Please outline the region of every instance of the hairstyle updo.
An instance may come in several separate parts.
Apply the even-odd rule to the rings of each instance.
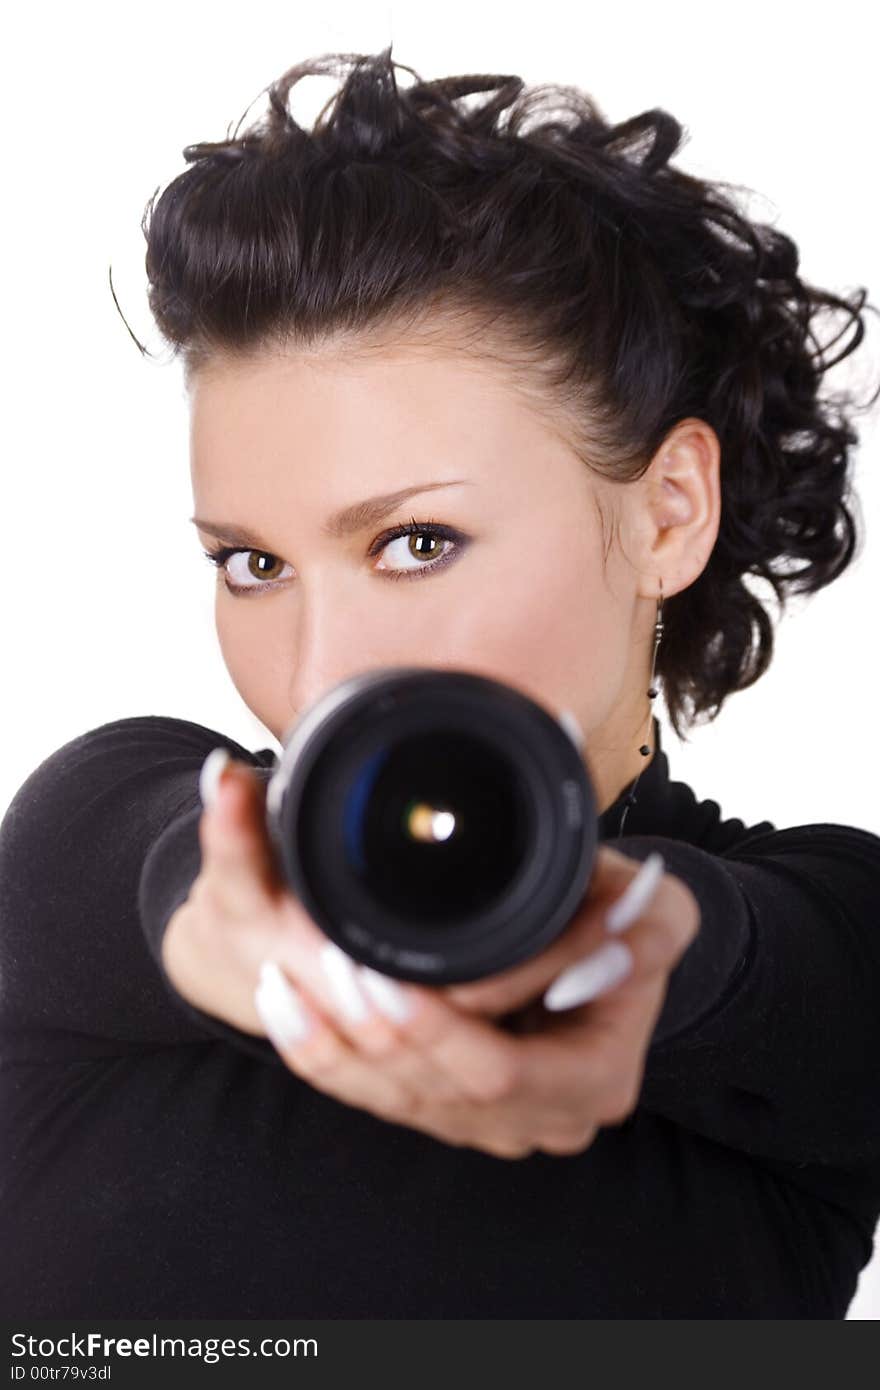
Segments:
[[[513,385],[546,415],[586,465],[615,482],[636,480],[677,421],[696,415],[714,429],[721,445],[721,519],[716,545],[698,579],[667,600],[656,672],[677,737],[702,716],[713,721],[728,695],[751,685],[767,670],[774,648],[770,613],[745,582],[750,575],[768,581],[783,609],[789,592],[815,593],[843,573],[858,548],[848,469],[857,440],[850,392],[818,398],[822,374],[857,348],[864,335],[865,289],[843,299],[798,277],[799,251],[789,236],[738,211],[730,184],[705,182],[670,166],[684,129],[670,113],[656,107],[612,125],[586,93],[568,86],[527,87],[516,75],[464,75],[429,81],[391,59],[391,45],[379,54],[329,54],[293,66],[268,88],[268,112],[239,135],[183,149],[188,165],[143,212],[149,306],[163,339],[183,361],[185,380],[214,358],[311,347],[343,337],[353,353],[379,349],[388,336],[438,330],[464,351],[505,366]],[[288,106],[289,90],[307,75],[341,74],[345,79],[308,130],[296,122]],[[844,328],[822,348],[814,323],[824,311],[843,311]],[[849,327],[855,330],[835,358],[824,356]],[[404,68],[417,80],[399,88],[394,68]]]

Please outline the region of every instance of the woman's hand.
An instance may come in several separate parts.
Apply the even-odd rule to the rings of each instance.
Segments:
[[[623,1001],[650,994],[642,986],[653,979],[654,993],[659,988],[658,1016],[665,996],[667,977],[696,935],[700,925],[700,906],[688,886],[676,876],[663,872],[663,858],[655,852],[642,863],[603,843],[597,847],[586,895],[571,922],[548,948],[519,965],[483,979],[447,987],[444,994],[462,1010],[493,1018],[519,1009],[538,998],[538,1004],[519,1016],[528,1025],[541,1017],[544,1008],[539,997],[549,993],[548,1008],[566,1008],[596,997],[604,980],[626,979],[626,986],[614,986],[614,1006],[591,1005],[590,1018],[599,1025],[622,1016]]]
[[[325,937],[278,877],[265,835],[264,790],[244,764],[228,764],[218,804],[203,815],[200,830],[204,866],[189,898],[169,924],[162,953],[171,980],[192,1003],[248,1031],[268,1034],[288,1067],[318,1089],[388,1120],[415,1128],[453,1145],[468,1145],[498,1156],[519,1157],[538,1151],[561,1154],[579,1153],[591,1143],[599,1125],[620,1122],[637,1104],[646,1050],[664,998],[669,973],[698,930],[700,912],[689,889],[672,875],[661,876],[650,902],[626,933],[633,969],[607,996],[563,1013],[546,1011],[535,999],[558,974],[604,938],[603,912],[643,866],[602,845],[598,852],[587,898],[566,931],[544,952],[522,965],[483,981],[437,989],[393,981],[356,964]],[[525,1004],[532,1006],[519,1019],[534,1030],[521,1037],[487,1019]]]

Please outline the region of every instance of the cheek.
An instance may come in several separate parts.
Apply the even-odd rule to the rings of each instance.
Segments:
[[[533,547],[519,564],[496,569],[494,580],[480,585],[479,594],[460,610],[454,644],[459,655],[481,668],[526,690],[579,710],[589,723],[599,722],[616,697],[626,668],[628,629],[623,610],[602,567],[601,554],[586,545],[548,546],[537,552]]]
[[[287,691],[291,672],[284,664],[292,659],[289,646],[279,643],[268,615],[260,612],[260,600],[233,600],[218,594],[215,603],[215,624],[223,661],[235,688],[246,705],[256,717],[278,736],[289,718]]]

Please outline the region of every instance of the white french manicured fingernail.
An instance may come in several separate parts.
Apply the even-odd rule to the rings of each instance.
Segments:
[[[200,774],[199,783],[200,796],[204,806],[209,807],[213,805],[220,776],[224,768],[230,760],[230,756],[227,750],[222,747],[217,747],[210,752],[203,763]]]
[[[553,983],[543,997],[544,1007],[550,1010],[559,1011],[590,1001],[623,979],[632,970],[633,958],[628,947],[623,942],[609,941],[588,956],[566,969]]]
[[[358,972],[362,984],[377,1008],[383,1015],[396,1022],[403,1022],[412,1014],[412,1005],[404,990],[392,979],[365,966],[360,966]]]
[[[584,734],[577,717],[571,709],[566,708],[559,713],[558,722],[569,735],[576,748],[580,751],[584,748]]]
[[[605,915],[605,926],[609,932],[620,932],[630,926],[643,912],[665,872],[665,860],[659,852],[652,852],[644,862],[638,872],[621,895],[611,907]]]
[[[266,960],[261,964],[260,980],[254,994],[254,1003],[269,1036],[275,1045],[283,1048],[297,1045],[311,1032],[312,1026],[295,988],[286,977],[275,962]]]
[[[363,1022],[370,1014],[369,1006],[357,980],[356,967],[350,957],[333,942],[329,942],[320,949],[321,963],[337,1004],[346,1018],[355,1023]]]

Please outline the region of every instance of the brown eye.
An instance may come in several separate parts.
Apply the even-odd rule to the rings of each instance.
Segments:
[[[246,548],[226,548],[209,556],[221,572],[227,589],[232,593],[249,596],[273,588],[282,576],[284,563],[275,556],[268,553]]]
[[[441,567],[453,558],[462,545],[462,537],[450,528],[432,524],[412,524],[373,546],[371,553],[379,553],[386,557],[375,567],[388,579],[419,577]]]
[[[279,577],[275,571],[283,567],[282,563],[275,557],[262,552],[252,550],[244,553],[248,556],[246,567],[247,572],[256,579],[271,580]]]
[[[421,532],[409,536],[409,551],[415,557],[426,560],[436,558],[441,552],[441,538],[434,533]]]

